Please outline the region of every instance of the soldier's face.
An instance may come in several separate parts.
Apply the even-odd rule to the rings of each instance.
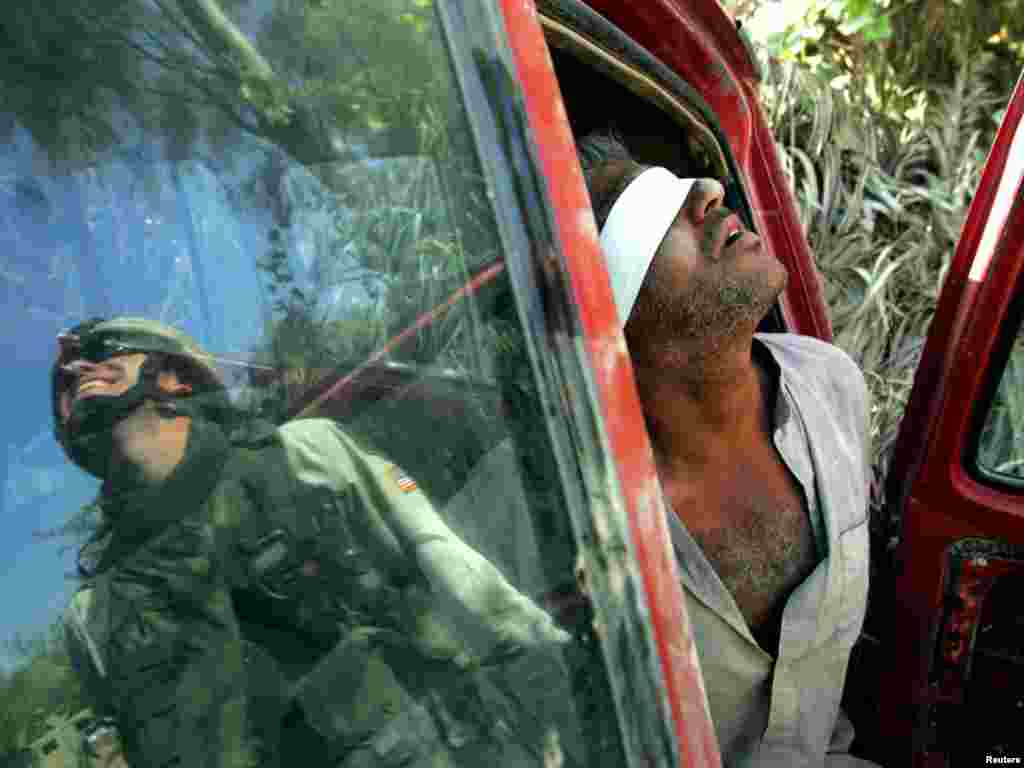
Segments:
[[[67,377],[61,393],[61,410],[62,420],[66,423],[70,416],[73,403],[81,399],[97,397],[114,397],[125,393],[139,381],[140,371],[147,355],[143,353],[130,353],[111,357],[99,363],[79,358],[70,360],[62,366],[62,373]]]

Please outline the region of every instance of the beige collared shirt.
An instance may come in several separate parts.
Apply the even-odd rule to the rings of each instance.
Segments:
[[[774,445],[803,490],[821,562],[788,598],[783,615],[778,657],[773,657],[758,645],[732,597],[697,544],[675,515],[670,515],[670,527],[723,763],[728,768],[799,768],[806,766],[872,765],[843,754],[852,740],[850,728],[839,708],[850,652],[864,620],[868,585],[869,402],[864,377],[854,362],[838,348],[813,338],[787,334],[757,334],[755,342],[775,363],[779,384],[774,416]]]

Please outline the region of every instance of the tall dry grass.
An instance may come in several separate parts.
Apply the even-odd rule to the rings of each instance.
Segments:
[[[765,61],[764,103],[797,201],[802,223],[822,277],[837,344],[862,365],[872,396],[871,422],[875,479],[872,507],[881,508],[883,483],[929,325],[973,193],[977,186],[995,127],[994,114],[1005,104],[1014,83],[1008,84],[1006,93],[993,93],[984,86],[985,61],[981,59],[962,71],[953,88],[930,92],[923,89],[915,96],[919,108],[909,114],[884,114],[857,82],[843,91],[795,64]]]

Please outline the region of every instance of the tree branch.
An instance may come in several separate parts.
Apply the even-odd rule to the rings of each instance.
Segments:
[[[184,14],[194,26],[206,45],[218,52],[226,55],[238,64],[247,77],[257,79],[271,89],[276,83],[276,76],[271,66],[251,43],[245,35],[223,12],[215,0],[178,0]]]

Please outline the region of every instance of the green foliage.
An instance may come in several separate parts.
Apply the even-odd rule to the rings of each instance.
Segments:
[[[800,216],[823,281],[837,343],[857,360],[866,374],[872,398],[876,512],[882,513],[884,478],[931,319],[994,133],[991,120],[997,104],[1004,103],[1014,83],[1005,81],[997,94],[990,90],[992,57],[980,56],[960,72],[950,88],[913,89],[915,109],[910,114],[888,111],[864,89],[836,89],[822,73],[795,63],[768,62],[764,96],[783,160],[797,199]]]
[[[404,0],[331,0],[303,4],[280,1],[256,35],[244,32],[214,0],[172,0],[156,4],[140,0],[10,0],[0,21],[5,66],[0,68],[0,92],[6,108],[59,166],[81,168],[102,154],[135,144],[140,128],[163,137],[181,158],[202,139],[223,147],[243,132],[267,139],[307,165],[350,158],[353,150],[375,144],[415,149],[416,134],[402,138],[445,81],[434,74],[445,70],[442,47],[434,45],[431,4]],[[7,123],[0,130],[9,139],[15,124]]]
[[[768,44],[775,55],[812,65],[823,64],[821,47],[832,37],[839,35],[845,36],[859,35],[867,42],[878,42],[890,39],[892,35],[889,0],[812,0],[802,18],[769,38]]]
[[[897,117],[920,118],[922,92],[931,98],[939,91],[953,87],[963,67],[975,65],[981,55],[989,61],[985,85],[991,90],[1003,90],[1006,82],[1015,80],[1024,62],[1024,49],[1018,41],[1024,36],[1024,23],[1015,3],[1010,0],[983,3],[970,1],[949,3],[944,0],[911,0],[902,3],[889,0],[811,0],[804,15],[766,41],[770,53],[779,60],[796,62],[828,82],[837,91],[851,91],[855,101],[867,101],[874,111]]]
[[[16,636],[8,645],[20,663],[12,672],[0,674],[0,754],[27,747],[52,727],[52,717],[69,716],[83,709],[83,696],[78,678],[73,673],[64,647],[62,626],[55,622],[46,632],[29,636]]]

